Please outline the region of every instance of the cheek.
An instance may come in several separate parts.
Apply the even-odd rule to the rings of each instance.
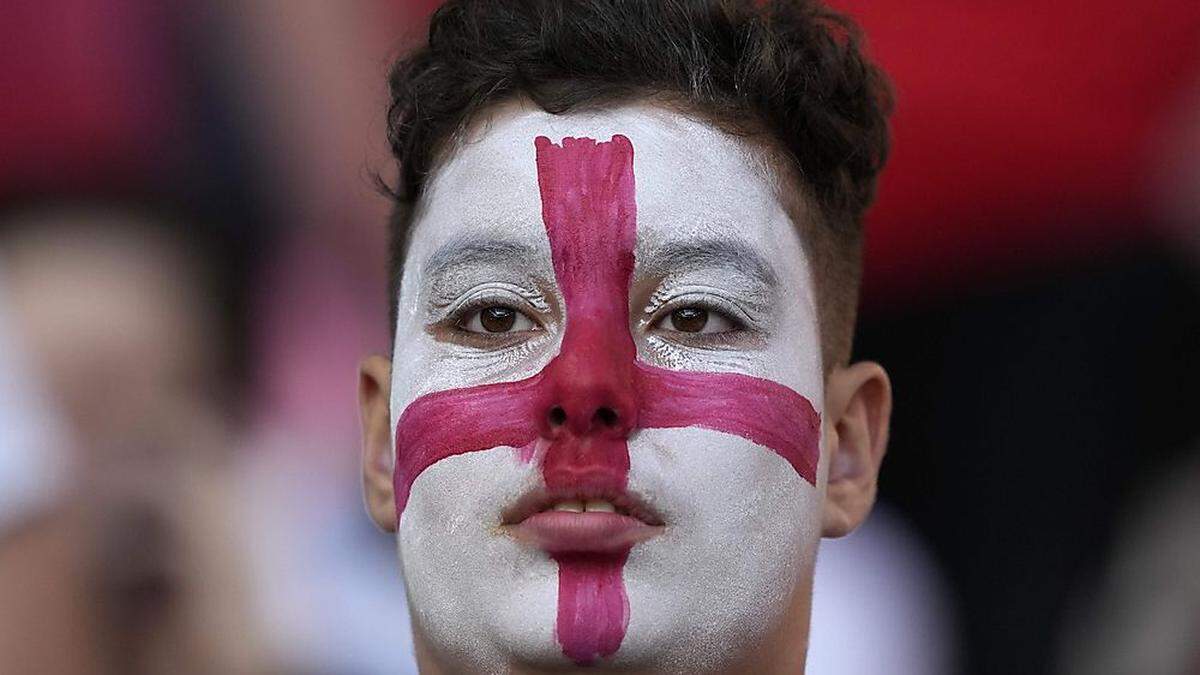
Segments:
[[[697,668],[709,667],[738,650],[738,645],[762,635],[776,625],[813,564],[819,533],[820,501],[819,491],[801,478],[783,458],[742,438],[708,430],[690,429],[642,430],[631,444],[630,488],[640,494],[655,495],[654,505],[670,524],[663,536],[633,548],[624,572],[632,616],[627,639],[631,652],[670,645]]]
[[[524,380],[542,370],[561,348],[561,330],[548,330],[513,348],[499,351],[489,351],[436,341],[421,325],[414,322],[398,326],[392,373],[391,406],[393,425],[412,402],[427,394],[489,384]]]
[[[399,524],[398,541],[410,606],[419,610],[413,614],[427,640],[443,653],[455,653],[472,644],[478,651],[472,658],[542,650],[551,658],[558,653],[552,634],[556,609],[557,567],[543,552],[519,545],[512,538],[499,533],[500,507],[542,482],[537,467],[517,460],[513,449],[501,447],[449,457],[432,466],[417,478]],[[492,670],[495,663],[480,664],[482,670]]]
[[[629,479],[630,489],[648,500],[669,525],[666,536],[647,542],[643,547],[704,547],[707,558],[715,555],[744,556],[746,550],[728,551],[708,547],[714,541],[770,542],[815,540],[820,506],[819,490],[798,475],[792,466],[778,454],[738,436],[700,428],[641,429],[630,443],[631,469]]]

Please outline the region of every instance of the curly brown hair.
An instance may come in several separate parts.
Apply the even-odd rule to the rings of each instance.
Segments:
[[[391,321],[394,331],[397,293],[414,207],[443,149],[483,108],[523,96],[551,114],[648,98],[669,100],[730,132],[764,137],[779,157],[797,192],[792,208],[808,203],[817,211],[805,220],[804,240],[812,258],[826,366],[848,359],[861,273],[862,216],[874,197],[876,181],[888,155],[891,94],[885,75],[863,55],[858,27],[848,18],[813,0],[448,0],[432,15],[427,43],[399,60],[391,70],[387,136],[400,167],[399,182],[391,191],[396,203],[390,226]]]

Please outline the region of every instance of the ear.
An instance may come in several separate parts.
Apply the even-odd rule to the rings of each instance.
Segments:
[[[872,362],[859,362],[846,367],[836,367],[827,379],[825,416],[830,423],[828,440],[829,468],[823,512],[823,537],[840,537],[850,532],[865,520],[874,503],[879,471],[886,450],[892,403],[891,385],[888,376],[881,366]]]
[[[391,445],[390,406],[391,362],[383,356],[371,356],[361,361],[359,369],[359,400],[363,448],[363,481],[365,502],[368,512],[379,528],[393,533],[399,525],[395,507],[392,477],[393,458]]]

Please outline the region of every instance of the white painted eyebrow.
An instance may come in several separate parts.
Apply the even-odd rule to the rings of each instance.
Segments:
[[[748,243],[735,239],[700,239],[671,241],[651,251],[643,262],[646,269],[664,275],[700,268],[724,268],[738,273],[742,276],[772,290],[778,286],[778,278],[771,263]]]
[[[427,279],[435,279],[446,274],[458,266],[473,265],[504,266],[522,268],[528,268],[530,262],[537,257],[537,250],[527,244],[510,240],[481,237],[465,237],[455,239],[445,244],[431,255],[426,265],[425,274]]]
[[[725,268],[769,289],[778,287],[778,278],[773,267],[764,256],[747,243],[734,239],[673,240],[651,251],[641,266],[652,273],[664,275],[702,268]],[[485,237],[462,237],[446,243],[431,255],[426,265],[425,276],[428,283],[446,275],[457,267],[474,265],[528,269],[538,255],[537,249],[523,242]]]

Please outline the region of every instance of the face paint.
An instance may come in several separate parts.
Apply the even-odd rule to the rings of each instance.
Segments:
[[[643,359],[629,319],[630,289],[641,249],[651,258],[672,247],[639,230],[638,203],[649,204],[662,234],[682,217],[719,214],[719,208],[692,215],[668,197],[647,200],[635,183],[633,143],[618,133],[605,142],[566,135],[559,144],[542,135],[524,138],[534,149],[543,238],[528,249],[546,245],[566,318],[559,349],[537,373],[523,379],[442,389],[410,398],[397,422],[395,484],[402,554],[415,616],[434,643],[455,634],[445,651],[474,662],[551,661],[545,630],[546,557],[558,566],[552,639],[562,655],[581,665],[608,657],[637,664],[649,657],[713,662],[730,654],[719,644],[659,644],[670,605],[695,594],[671,592],[699,568],[729,577],[728,552],[711,551],[688,571],[677,554],[704,543],[703,531],[730,518],[696,518],[710,511],[695,503],[686,515],[663,493],[700,503],[714,495],[703,488],[715,476],[745,476],[743,503],[732,508],[739,522],[716,538],[762,543],[797,554],[812,546],[813,523],[786,522],[798,503],[811,511],[819,457],[819,416],[805,396],[777,380],[745,372],[706,372],[702,365],[721,361],[699,354],[690,370],[665,369]],[[796,258],[783,266],[791,282],[801,285],[800,302],[779,302],[797,333],[776,341],[783,348],[800,346],[809,371],[789,379],[816,394],[820,389],[811,295],[797,235],[771,195],[769,183],[733,140],[702,125],[643,113],[627,121],[644,133],[652,154],[669,160],[649,171],[651,187],[689,156],[671,147],[682,137],[716,142],[698,155],[714,168],[739,169],[764,214],[743,208],[742,217],[772,216],[760,234],[777,238]],[[430,546],[429,535],[440,532],[465,545],[459,555],[478,550],[516,578],[511,588],[472,589],[464,600],[498,608],[489,618],[448,597],[425,596],[424,591],[446,586],[426,563],[452,557],[444,541]],[[716,629],[718,639],[738,639],[775,621],[805,562],[780,565],[779,557],[751,550],[743,555],[769,557],[769,575],[730,580],[725,594],[745,583],[761,583]],[[449,182],[472,174],[467,155],[481,149],[495,158],[537,122],[552,121],[535,112],[490,133],[442,169]],[[557,500],[603,500],[627,512],[580,515],[543,511]],[[670,491],[631,486],[631,458],[647,461],[646,482],[671,481]],[[769,527],[745,518],[764,510],[760,498],[791,497],[776,510],[777,521]],[[731,228],[712,228],[720,237],[669,237],[666,242],[711,241],[729,243]],[[406,350],[403,313],[397,333],[397,374],[415,371],[398,367]],[[493,622],[515,614],[520,601],[529,602],[522,626]],[[465,249],[462,232],[442,232],[443,247]],[[489,507],[466,496],[474,488],[498,500]],[[672,623],[687,625],[697,608],[682,608]],[[641,619],[655,623],[639,638],[628,630]],[[744,370],[770,370],[772,360],[760,357]],[[513,205],[514,215],[530,216],[527,202]],[[765,617],[767,621],[736,622],[737,614]],[[429,363],[446,367],[455,359],[446,355]],[[480,644],[464,649],[473,628]],[[768,541],[782,531],[791,545]],[[429,485],[428,498],[418,505],[422,485]],[[497,528],[506,509],[512,525]],[[507,467],[496,450],[509,449]],[[511,166],[517,179],[530,170]],[[604,121],[614,125],[632,110]],[[469,541],[487,529],[485,542]],[[798,371],[795,364],[771,376]],[[482,570],[489,565],[449,565]],[[665,573],[671,583],[653,583]],[[720,592],[700,602],[720,601]]]

